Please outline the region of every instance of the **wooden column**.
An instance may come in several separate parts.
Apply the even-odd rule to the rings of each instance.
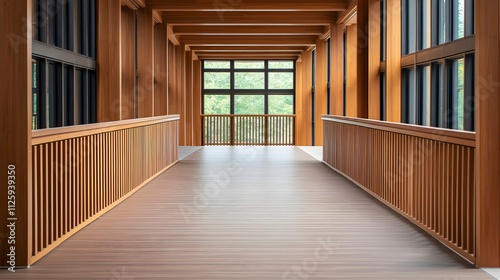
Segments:
[[[312,145],[312,110],[311,112],[312,104],[312,53],[308,51],[304,51],[301,55],[301,62],[297,62],[296,105],[296,145],[301,146],[308,146]]]
[[[346,40],[347,41],[346,56],[346,115],[352,117],[358,117],[358,95],[357,66],[358,68],[357,59],[357,36],[358,30],[355,24],[347,27]]]
[[[369,44],[368,53],[368,68],[367,66],[368,74],[368,118],[377,120],[381,120],[381,108],[380,83],[381,37],[381,21],[380,0],[369,0],[368,31],[368,46]]]
[[[387,105],[387,121],[397,122],[401,122],[401,0],[387,0],[387,50],[386,63]]]
[[[135,81],[135,57],[136,53],[135,46],[135,11],[125,6],[121,7],[121,86],[122,84],[120,103],[118,104],[113,104],[113,108],[118,108],[121,112],[121,119],[131,119],[135,117],[135,92],[136,88]]]
[[[184,89],[185,95],[185,124],[184,122],[185,128],[185,141],[184,145],[189,146],[193,146],[193,85],[193,60],[192,51],[186,51],[185,54],[185,91]]]
[[[476,99],[476,121],[477,127],[476,162],[476,227],[477,265],[481,267],[500,267],[500,174],[497,169],[500,164],[500,78],[500,18],[500,5],[498,1],[476,0],[476,7]]]
[[[193,146],[202,146],[202,136],[203,138],[202,127],[201,117],[202,109],[202,105],[201,82],[202,84],[201,75],[201,61],[196,59],[193,63]]]
[[[137,34],[138,56],[138,86],[137,90],[138,118],[153,116],[154,110],[154,27],[153,12],[150,7],[137,9]]]
[[[327,42],[319,38],[316,43],[316,74],[315,103],[315,141],[314,145],[318,146],[322,146],[323,142],[323,122],[321,118],[322,115],[327,113]]]
[[[167,98],[168,90],[168,76],[167,53],[167,23],[160,23],[155,25],[154,30],[155,34],[154,35],[155,39],[154,50],[155,64],[154,71],[155,75],[154,82],[154,116],[168,115],[168,102]]]
[[[0,162],[2,186],[0,193],[0,266],[12,267],[7,262],[7,254],[15,253],[15,269],[31,265],[31,229],[32,221],[31,212],[32,188],[31,127],[32,105],[31,95],[32,91],[32,64],[31,55],[32,51],[31,34],[25,33],[32,27],[25,24],[32,22],[31,10],[32,6],[32,0],[4,0],[0,6],[0,17],[2,21],[0,25],[0,35],[3,39],[3,45],[0,49],[0,60],[5,71],[0,76],[0,83],[2,87],[0,94],[0,101],[2,108],[0,112]],[[14,195],[8,193],[9,189],[15,191],[15,210],[11,213],[7,212],[8,206],[8,196]],[[11,230],[15,230],[15,244],[9,244],[8,239],[11,235]],[[14,228],[7,227],[14,222]],[[11,175],[16,177],[9,177],[9,170]]]
[[[97,91],[97,114],[98,122],[121,120],[121,101],[120,101],[121,87],[121,0],[101,0],[96,2],[98,3],[97,12],[98,16],[97,21]]]
[[[332,23],[331,26],[331,70],[331,85],[330,89],[331,91],[330,110],[332,115],[344,115],[343,108],[343,74],[343,40],[344,26],[339,24]]]
[[[356,65],[357,63],[356,72],[357,91],[356,104],[356,117],[363,118],[368,118],[368,85],[369,79],[368,75],[369,41],[370,37],[368,25],[369,23],[369,1],[358,1],[357,8],[357,25],[356,23],[357,30],[356,34],[357,38],[356,49]]]

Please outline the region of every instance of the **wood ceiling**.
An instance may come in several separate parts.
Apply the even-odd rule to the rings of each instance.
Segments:
[[[194,51],[194,57],[199,59],[236,58],[283,58],[294,59],[299,58],[302,51],[314,48],[317,38],[323,38],[328,34],[330,24],[336,22],[337,18],[347,10],[349,0],[203,0],[147,0],[147,5],[152,8],[164,23],[168,23],[169,28],[169,39],[176,44],[185,44],[186,48]]]

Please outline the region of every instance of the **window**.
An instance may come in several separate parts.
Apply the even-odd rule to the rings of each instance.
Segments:
[[[96,122],[96,78],[95,74],[96,64],[96,0],[33,0],[33,86],[32,101],[33,105],[32,120],[32,129],[38,129],[90,123]]]
[[[416,8],[415,10],[417,0],[403,0],[401,4],[402,10],[402,53],[403,55],[416,52]]]
[[[386,78],[386,72],[381,72],[380,75],[380,120],[385,121],[387,120],[386,114],[387,110],[386,103],[387,97]]]
[[[225,61],[205,60],[203,63],[203,114],[294,114],[295,76],[295,65],[294,61],[288,60],[229,60]]]
[[[385,61],[386,59],[386,40],[387,28],[386,30],[387,22],[387,18],[386,14],[387,12],[386,0],[381,0],[380,3],[380,7],[381,11],[380,13],[381,17],[380,21],[381,23],[380,30],[381,34],[380,38],[381,42],[380,41],[381,45],[380,47],[381,51],[380,57],[381,55],[381,61]]]

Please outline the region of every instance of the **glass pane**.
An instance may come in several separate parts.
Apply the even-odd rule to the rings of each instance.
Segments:
[[[465,109],[464,104],[465,97],[464,92],[464,59],[458,59],[453,62],[452,70],[453,82],[452,86],[453,122],[453,129],[464,130],[464,113]]]
[[[293,73],[291,72],[270,72],[269,75],[269,83],[268,88],[271,89],[294,89],[294,82]]]
[[[454,22],[453,27],[454,25],[453,39],[456,39],[463,38],[465,34],[465,0],[457,0],[454,4],[453,10],[454,12],[453,20]]]
[[[269,109],[269,114],[293,114],[294,104],[294,99],[292,95],[270,95],[269,97],[268,95]]]
[[[230,114],[230,96],[228,95],[204,95],[204,109],[203,113],[206,114]]]
[[[269,61],[268,68],[271,69],[294,69],[294,62],[292,61]]]
[[[264,114],[264,96],[262,95],[235,95],[234,100],[235,109],[234,110],[235,114]]]
[[[425,67],[421,68],[421,82],[422,110],[422,125],[429,126],[431,125],[431,69],[430,65]]]
[[[426,49],[431,47],[431,37],[432,33],[431,28],[431,1],[427,0],[420,0],[419,6],[421,10],[421,19],[420,17],[421,23],[421,31],[420,37],[421,35],[420,49]]]
[[[230,62],[228,61],[204,61],[204,68],[207,69],[229,69],[230,67]]]
[[[264,61],[236,61],[235,64],[235,69],[264,69]]]
[[[230,89],[230,73],[228,72],[205,72],[204,75],[204,88],[207,89]]]
[[[438,16],[438,20],[439,24],[438,27],[439,33],[438,40],[438,44],[441,44],[446,43],[446,39],[447,35],[446,33],[448,26],[446,18],[446,12],[447,0],[439,0],[439,5],[438,10],[439,8]]]
[[[255,72],[257,73],[249,72],[242,72],[240,73],[235,73],[235,89],[265,89],[264,74],[263,72]]]

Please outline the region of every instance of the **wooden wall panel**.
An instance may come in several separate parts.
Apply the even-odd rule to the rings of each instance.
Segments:
[[[185,54],[185,91],[184,89],[185,95],[185,115],[186,115],[184,123],[185,127],[184,134],[185,132],[185,141],[184,145],[188,146],[192,146],[193,144],[193,100],[193,61],[192,57],[193,53],[192,51],[186,51]]]
[[[0,194],[0,266],[11,267],[6,259],[12,245],[7,243],[7,238],[11,232],[7,225],[14,222],[16,239],[15,250],[15,269],[28,266],[31,261],[31,226],[32,222],[31,209],[31,143],[31,121],[32,103],[31,99],[32,85],[31,75],[32,68],[31,55],[32,51],[31,34],[25,33],[29,29],[25,22],[31,23],[32,17],[31,9],[32,5],[32,0],[3,0],[0,6],[0,35],[3,39],[3,44],[0,50],[0,60],[5,71],[0,76],[0,84],[2,88],[0,92],[0,103],[2,107],[0,111],[0,165],[2,176],[2,186]],[[12,190],[10,186],[15,186],[15,216],[7,214],[8,204],[8,190]],[[9,168],[14,178],[8,177]],[[8,218],[17,218],[16,221],[9,221]],[[15,179],[9,183],[8,179]]]
[[[192,130],[193,136],[193,146],[202,146],[202,121],[201,117],[202,109],[202,105],[201,82],[202,84],[201,75],[201,61],[196,59],[193,63],[193,132]]]
[[[343,74],[343,38],[344,26],[332,22],[331,27],[331,33],[330,37],[331,41],[331,86],[330,113],[333,115],[344,115],[343,108]]]
[[[381,46],[380,48],[381,40],[381,23],[380,0],[369,0],[369,16],[368,27],[369,33],[367,38],[369,47],[367,74],[368,76],[368,118],[373,119],[380,120],[381,118],[380,74]]]
[[[168,102],[167,98],[168,90],[168,76],[167,53],[167,25],[168,24],[164,23],[154,25],[154,43],[154,61],[155,65],[154,70],[154,109],[155,107],[154,116],[168,115]]]
[[[346,109],[346,116],[357,117],[358,115],[358,95],[357,68],[358,67],[357,60],[357,35],[358,31],[357,26],[354,24],[347,27],[347,31],[346,38],[347,42],[346,57]]]
[[[387,121],[397,122],[401,122],[401,0],[387,0],[387,49],[386,64],[387,102]]]
[[[138,118],[153,116],[154,110],[154,27],[153,12],[151,8],[147,7],[145,8],[137,9],[137,27],[138,63],[137,67],[138,69],[138,92],[137,94]]]
[[[98,2],[97,11],[97,77],[97,118],[99,122],[120,120],[120,107],[114,104],[120,104],[121,85],[121,25],[121,4],[119,0],[103,0]]]
[[[185,145],[186,141],[185,136],[185,117],[186,119],[185,110],[185,91],[184,93],[185,85],[185,58],[184,54],[185,50],[185,46],[175,46],[169,41],[168,51],[169,55],[168,60],[169,64],[168,77],[169,82],[168,89],[168,108],[169,114],[178,114],[182,117],[179,123],[179,141],[180,145]]]
[[[477,161],[476,172],[477,178],[476,203],[478,207],[476,213],[477,226],[476,230],[477,238],[477,265],[483,267],[500,267],[500,174],[497,169],[500,164],[500,89],[499,85],[500,77],[500,18],[500,5],[498,1],[476,0],[476,7],[476,102],[477,148],[476,157]]]
[[[113,108],[118,108],[121,112],[121,119],[131,119],[135,117],[135,38],[135,11],[125,6],[122,6],[121,11],[121,72],[121,101],[119,105],[114,104]]]
[[[327,42],[324,40],[318,39],[316,43],[316,72],[315,101],[315,141],[314,145],[318,146],[322,146],[323,138],[323,124],[321,119],[322,115],[327,114]]]
[[[301,62],[297,63],[296,103],[296,145],[301,146],[312,146],[312,68],[312,52],[304,51],[301,55]]]

